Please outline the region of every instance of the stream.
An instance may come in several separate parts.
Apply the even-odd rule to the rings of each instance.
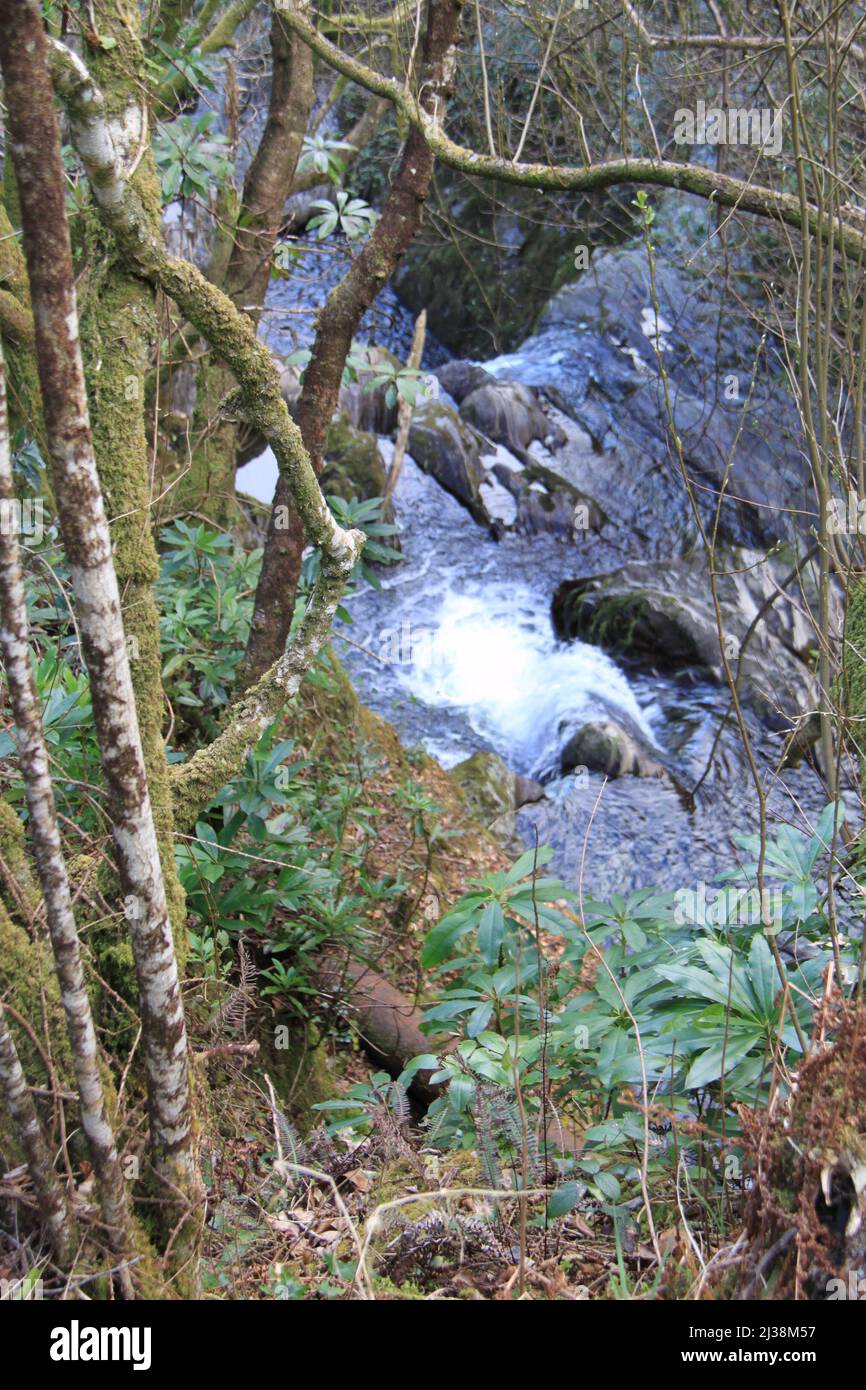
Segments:
[[[733,835],[757,829],[757,797],[737,732],[726,726],[713,753],[716,731],[728,707],[728,691],[698,669],[675,675],[624,666],[596,646],[558,641],[551,623],[551,598],[562,580],[616,569],[644,538],[588,533],[574,542],[509,532],[497,541],[473,520],[465,509],[407,457],[394,498],[403,554],[402,562],[379,572],[380,589],[362,583],[346,604],[353,621],[336,625],[336,647],[363,702],[396,727],[406,747],[421,747],[448,769],[478,749],[494,750],[517,772],[544,782],[546,798],[519,811],[516,828],[526,844],[550,844],[554,869],[570,885],[596,897],[652,886],[668,891],[710,882],[732,861]],[[584,769],[561,776],[560,754],[571,732],[590,719],[613,718],[638,731],[651,753],[676,780],[628,776],[608,781]],[[820,783],[807,765],[772,775],[780,740],[749,716],[754,752],[765,781],[770,822],[788,821],[806,829],[825,803]],[[304,279],[274,285],[264,334],[276,352],[290,352],[310,339],[310,318],[303,313]],[[366,329],[403,357],[413,320],[388,287]],[[276,479],[276,463],[268,450],[238,472],[238,488],[270,503]],[[536,361],[519,353],[484,364],[490,371],[535,385]],[[565,469],[576,424],[556,413],[570,440],[561,449]],[[310,280],[323,292],[315,270],[322,260],[311,251]],[[448,356],[434,340],[428,367]],[[379,444],[388,464],[394,444],[384,437]],[[693,803],[681,793],[702,781]],[[563,374],[575,369],[563,351]]]

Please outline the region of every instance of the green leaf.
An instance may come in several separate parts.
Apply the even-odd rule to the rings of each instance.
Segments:
[[[583,1189],[576,1181],[567,1181],[554,1191],[548,1199],[547,1210],[550,1217],[555,1219],[565,1215],[572,1210],[580,1199]]]
[[[445,915],[437,925],[432,928],[425,940],[421,955],[422,967],[429,968],[439,964],[450,955],[458,939],[470,929],[471,921],[467,912],[456,909],[451,913]]]
[[[468,1020],[466,1030],[469,1038],[475,1038],[484,1031],[493,1013],[493,1004],[489,1001],[482,1001],[475,1009]]]
[[[455,1114],[459,1114],[466,1110],[475,1093],[475,1084],[470,1078],[456,1077],[450,1083],[448,1092],[450,1107]]]
[[[614,1202],[619,1201],[621,1194],[621,1187],[616,1177],[611,1172],[601,1171],[596,1174],[593,1180],[595,1186],[607,1200]]]
[[[505,886],[510,887],[516,884],[532,872],[536,865],[540,868],[551,860],[553,851],[549,846],[543,846],[538,849],[537,856],[534,849],[526,850],[515,862],[505,877]]]
[[[775,996],[780,986],[779,974],[767,941],[762,932],[756,932],[752,942],[749,959],[752,988],[759,1006],[766,1017],[770,1016],[773,1010]]]
[[[504,916],[500,903],[494,900],[488,903],[483,912],[478,931],[478,944],[482,957],[487,965],[492,967],[497,964],[504,934]]]

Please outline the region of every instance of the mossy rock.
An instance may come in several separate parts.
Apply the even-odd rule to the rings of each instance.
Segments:
[[[489,825],[501,815],[511,812],[515,809],[515,787],[516,775],[497,754],[480,750],[452,768],[450,774],[463,793],[469,807],[483,823]]]
[[[627,775],[642,777],[664,777],[664,769],[643,745],[636,732],[629,732],[614,720],[598,720],[585,723],[570,737],[560,757],[563,775],[582,767],[614,778]]]
[[[420,402],[414,412],[410,428],[408,448],[411,456],[420,468],[435,478],[440,485],[467,508],[479,524],[490,524],[480,489],[485,477],[485,471],[480,461],[481,449],[477,433],[450,407],[439,399]]]
[[[545,225],[538,220],[538,192],[494,183],[479,188],[463,175],[448,175],[440,187],[441,195],[454,220],[466,234],[457,238],[441,231],[437,222],[425,224],[395,275],[396,292],[415,313],[426,307],[432,333],[455,353],[486,358],[515,347],[530,334],[549,299],[573,274],[575,239],[598,244],[600,226],[582,233],[569,218],[569,225]]]
[[[255,1032],[261,1046],[259,1067],[271,1078],[278,1099],[301,1132],[307,1132],[321,1123],[320,1114],[313,1108],[316,1104],[336,1098],[338,1091],[337,1080],[331,1069],[321,1036],[313,1024],[306,1025],[275,1016],[263,1020]]]
[[[510,814],[521,806],[542,799],[544,792],[540,784],[513,771],[498,754],[487,751],[478,751],[451,769],[450,776],[460,789],[472,813],[486,825],[494,824],[501,816]]]
[[[386,479],[386,469],[375,435],[355,428],[344,413],[330,425],[327,436],[322,484],[325,493],[338,495],[347,501],[356,498],[364,500],[383,496]]]

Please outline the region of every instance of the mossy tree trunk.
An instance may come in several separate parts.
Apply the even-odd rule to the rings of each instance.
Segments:
[[[86,1135],[111,1251],[116,1258],[120,1287],[127,1298],[133,1291],[127,1261],[132,1252],[127,1194],[111,1124],[100,1069],[97,1038],[85,980],[71,890],[61,842],[36,682],[30,659],[30,635],[18,539],[14,529],[0,527],[0,636],[10,702],[15,723],[18,757],[24,778],[31,834],[77,1082],[82,1126]],[[13,479],[6,405],[4,364],[0,355],[0,501],[8,503],[13,499]],[[16,1066],[11,1038],[6,1043],[7,1070]],[[27,1123],[27,1133],[34,1133],[34,1123]]]
[[[91,209],[84,239],[90,249],[90,286],[82,322],[82,342],[96,462],[107,513],[112,525],[113,559],[121,595],[122,613],[149,791],[173,933],[181,970],[187,954],[184,896],[175,867],[172,804],[163,734],[165,706],[161,672],[159,616],[153,592],[160,568],[151,524],[151,457],[144,412],[144,384],[157,339],[156,294],[152,286],[130,273],[111,235],[105,232],[96,209]],[[147,131],[148,114],[141,104],[145,85],[144,54],[138,35],[140,19],[137,6],[128,0],[114,0],[100,8],[100,37],[114,39],[114,46],[93,51],[92,65],[104,93],[107,119],[126,134],[130,148],[121,152],[133,161],[137,158],[139,138]],[[133,176],[154,235],[160,235],[161,201],[149,143]]]
[[[0,56],[8,114],[9,142],[20,193],[24,248],[37,331],[36,350],[47,441],[64,548],[69,564],[82,650],[89,676],[94,721],[111,816],[115,857],[126,909],[138,983],[154,1172],[161,1181],[159,1216],[176,1264],[184,1268],[187,1288],[195,1288],[201,1196],[195,1153],[184,1016],[164,883],[135,704],[109,529],[97,472],[85,388],[59,132],[48,62],[48,46],[38,4],[0,0]],[[140,69],[137,5],[118,2],[102,8],[103,39],[110,26],[117,38],[109,72],[115,129],[134,135],[138,93],[127,86]],[[159,719],[161,686],[155,706],[142,711],[145,718]],[[137,460],[125,455],[113,462],[134,470]],[[140,379],[136,407],[141,412]],[[145,188],[141,208],[149,207]]]

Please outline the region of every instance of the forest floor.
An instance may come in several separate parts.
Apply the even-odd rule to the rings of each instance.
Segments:
[[[543,1196],[520,1200],[487,1195],[493,1179],[498,1190],[518,1187],[519,1171],[492,1170],[476,1147],[444,1153],[433,1146],[418,1117],[393,1104],[382,1074],[364,1050],[349,1021],[323,1040],[328,1095],[344,1095],[353,1087],[365,1096],[365,1125],[330,1136],[314,1111],[274,1098],[244,1064],[220,1063],[216,1124],[220,1141],[211,1150],[206,1290],[212,1296],[237,1298],[414,1299],[609,1299],[613,1284],[632,1297],[658,1297],[661,1291],[656,1253],[641,1242],[637,1221],[614,1224],[612,1216],[588,1197],[555,1221]],[[366,863],[373,875],[402,873],[412,892],[397,931],[384,908],[373,909],[365,926],[382,942],[373,962],[413,1004],[424,1002],[419,960],[423,935],[465,891],[472,878],[507,867],[511,859],[469,813],[456,785],[433,760],[404,749],[392,728],[360,705],[342,672],[330,689],[309,688],[295,724],[287,720],[282,736],[294,735],[312,759],[345,758],[358,739],[376,747],[377,769],[365,781],[365,799],[377,808],[376,837]],[[679,1222],[659,1235],[675,1285],[690,1284],[700,1275]],[[434,850],[419,834],[401,792],[408,774],[438,810],[438,835]],[[540,1178],[552,1187],[558,1176],[544,1154]]]

